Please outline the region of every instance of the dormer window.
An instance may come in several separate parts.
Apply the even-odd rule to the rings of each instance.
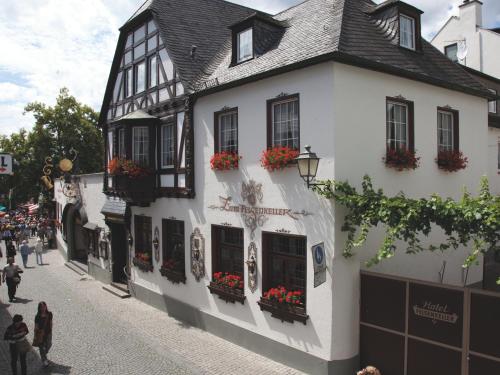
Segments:
[[[400,14],[400,46],[410,49],[415,50],[415,19],[411,17],[407,16],[403,14]]]
[[[253,31],[251,27],[237,34],[237,62],[239,63],[253,58]]]

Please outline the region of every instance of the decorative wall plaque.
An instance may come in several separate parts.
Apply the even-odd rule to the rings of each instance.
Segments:
[[[154,237],[153,241],[154,249],[154,257],[156,262],[159,263],[160,259],[160,251],[159,247],[160,243],[159,240],[160,236],[159,232],[159,228],[156,226],[154,230]]]
[[[220,205],[211,205],[207,208],[223,211],[238,213],[240,213],[246,227],[250,229],[250,235],[251,239],[255,239],[255,231],[258,227],[262,227],[268,218],[268,216],[274,215],[277,216],[287,216],[297,221],[299,216],[309,216],[313,214],[305,210],[296,211],[286,208],[277,208],[259,207],[258,204],[262,202],[263,199],[262,184],[251,180],[248,183],[242,182],[241,198],[249,204],[247,205],[243,204],[235,205],[231,205],[233,200],[232,197],[225,197],[219,196],[220,201]]]
[[[195,277],[197,282],[204,277],[205,273],[204,259],[205,255],[205,240],[199,229],[200,228],[195,228],[191,236],[191,271]]]
[[[248,248],[248,259],[246,263],[248,267],[248,286],[253,294],[257,288],[257,248],[255,242],[251,242]]]

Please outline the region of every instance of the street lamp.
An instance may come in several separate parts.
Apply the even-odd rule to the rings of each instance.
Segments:
[[[307,145],[305,147],[305,151],[299,154],[300,155],[296,158],[299,174],[306,183],[308,188],[312,186],[320,185],[320,184],[313,182],[315,178],[317,171],[320,158],[313,152],[311,152],[311,146]]]

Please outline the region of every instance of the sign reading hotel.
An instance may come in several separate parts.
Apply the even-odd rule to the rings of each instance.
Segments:
[[[448,305],[435,304],[430,301],[425,301],[423,305],[419,306],[414,304],[413,308],[414,314],[420,317],[425,318],[431,319],[434,324],[438,321],[444,322],[452,324],[456,324],[458,317],[457,313],[451,313],[449,310]]]
[[[210,205],[209,208],[227,212],[240,213],[246,226],[251,230],[251,238],[254,238],[256,228],[264,225],[268,218],[268,216],[279,216],[288,217],[294,220],[298,220],[300,216],[308,216],[312,214],[304,210],[297,211],[287,208],[259,207],[257,203],[262,203],[263,197],[262,184],[258,184],[251,179],[248,183],[242,182],[241,197],[245,203],[233,204],[233,200],[232,197],[223,197],[219,196],[220,201],[220,205]]]
[[[0,174],[6,175],[4,174],[11,175],[12,173],[12,155],[8,154],[4,154],[0,153]]]

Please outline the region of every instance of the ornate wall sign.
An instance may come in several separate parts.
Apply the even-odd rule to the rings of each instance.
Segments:
[[[250,179],[249,183],[242,182],[242,186],[241,195],[242,199],[248,203],[248,205],[243,204],[237,205],[231,205],[232,197],[225,197],[219,196],[220,201],[220,205],[211,205],[207,208],[231,212],[240,213],[244,222],[245,226],[249,228],[251,232],[250,235],[251,239],[255,239],[255,231],[258,227],[262,227],[270,215],[279,216],[286,216],[298,221],[298,216],[309,216],[313,214],[305,210],[297,211],[286,208],[275,208],[259,207],[257,203],[262,203],[263,197],[262,184],[258,184],[254,181]]]
[[[255,242],[251,242],[248,248],[248,259],[246,263],[248,267],[248,286],[253,294],[257,288],[257,248]]]
[[[204,259],[205,253],[205,240],[199,229],[200,228],[195,228],[191,236],[191,271],[195,277],[197,282],[204,277],[205,273]]]
[[[154,251],[154,257],[156,262],[159,263],[160,259],[160,253],[159,246],[160,244],[159,239],[160,235],[159,232],[159,228],[156,226],[154,230],[154,237],[153,241]]]

